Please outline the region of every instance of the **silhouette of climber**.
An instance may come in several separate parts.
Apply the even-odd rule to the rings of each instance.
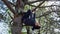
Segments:
[[[27,12],[25,12],[22,18],[23,23],[28,26],[33,26],[32,30],[37,29],[41,28],[40,27],[40,24],[36,22],[35,18],[35,14],[36,13],[32,12],[33,11],[29,9]]]

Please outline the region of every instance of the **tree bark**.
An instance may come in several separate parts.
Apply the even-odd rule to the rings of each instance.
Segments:
[[[14,17],[13,24],[11,27],[12,34],[23,34],[21,33],[22,27],[21,18],[23,17],[19,16],[15,18]]]
[[[22,34],[21,29],[22,31],[22,22],[21,21],[22,15],[14,15],[14,17],[13,24],[11,28],[12,32],[12,34]],[[23,11],[24,9],[24,5],[22,1],[21,0],[17,0],[15,9],[18,14],[20,11],[24,12]],[[21,10],[21,9],[22,9],[23,10]]]

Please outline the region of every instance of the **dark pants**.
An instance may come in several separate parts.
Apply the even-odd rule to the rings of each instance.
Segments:
[[[33,26],[32,30],[36,29],[40,29],[40,26],[37,26],[35,25],[36,21],[32,19],[26,19],[25,21],[24,19],[24,24],[28,26]]]
[[[31,19],[25,19],[24,22],[24,24],[30,26],[34,26],[35,24],[35,20]]]
[[[40,26],[33,26],[32,30],[36,29],[40,29]]]

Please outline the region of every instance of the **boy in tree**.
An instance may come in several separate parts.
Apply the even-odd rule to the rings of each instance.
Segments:
[[[29,9],[26,13],[25,12],[22,18],[23,23],[28,26],[33,26],[32,30],[37,29],[41,28],[40,27],[40,25],[37,21],[36,23],[35,16],[35,12],[33,12],[33,11]]]

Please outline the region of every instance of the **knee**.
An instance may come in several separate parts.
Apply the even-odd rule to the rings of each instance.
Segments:
[[[40,26],[34,26],[35,29],[40,29]]]
[[[40,26],[33,26],[32,30],[39,29],[42,27]]]

